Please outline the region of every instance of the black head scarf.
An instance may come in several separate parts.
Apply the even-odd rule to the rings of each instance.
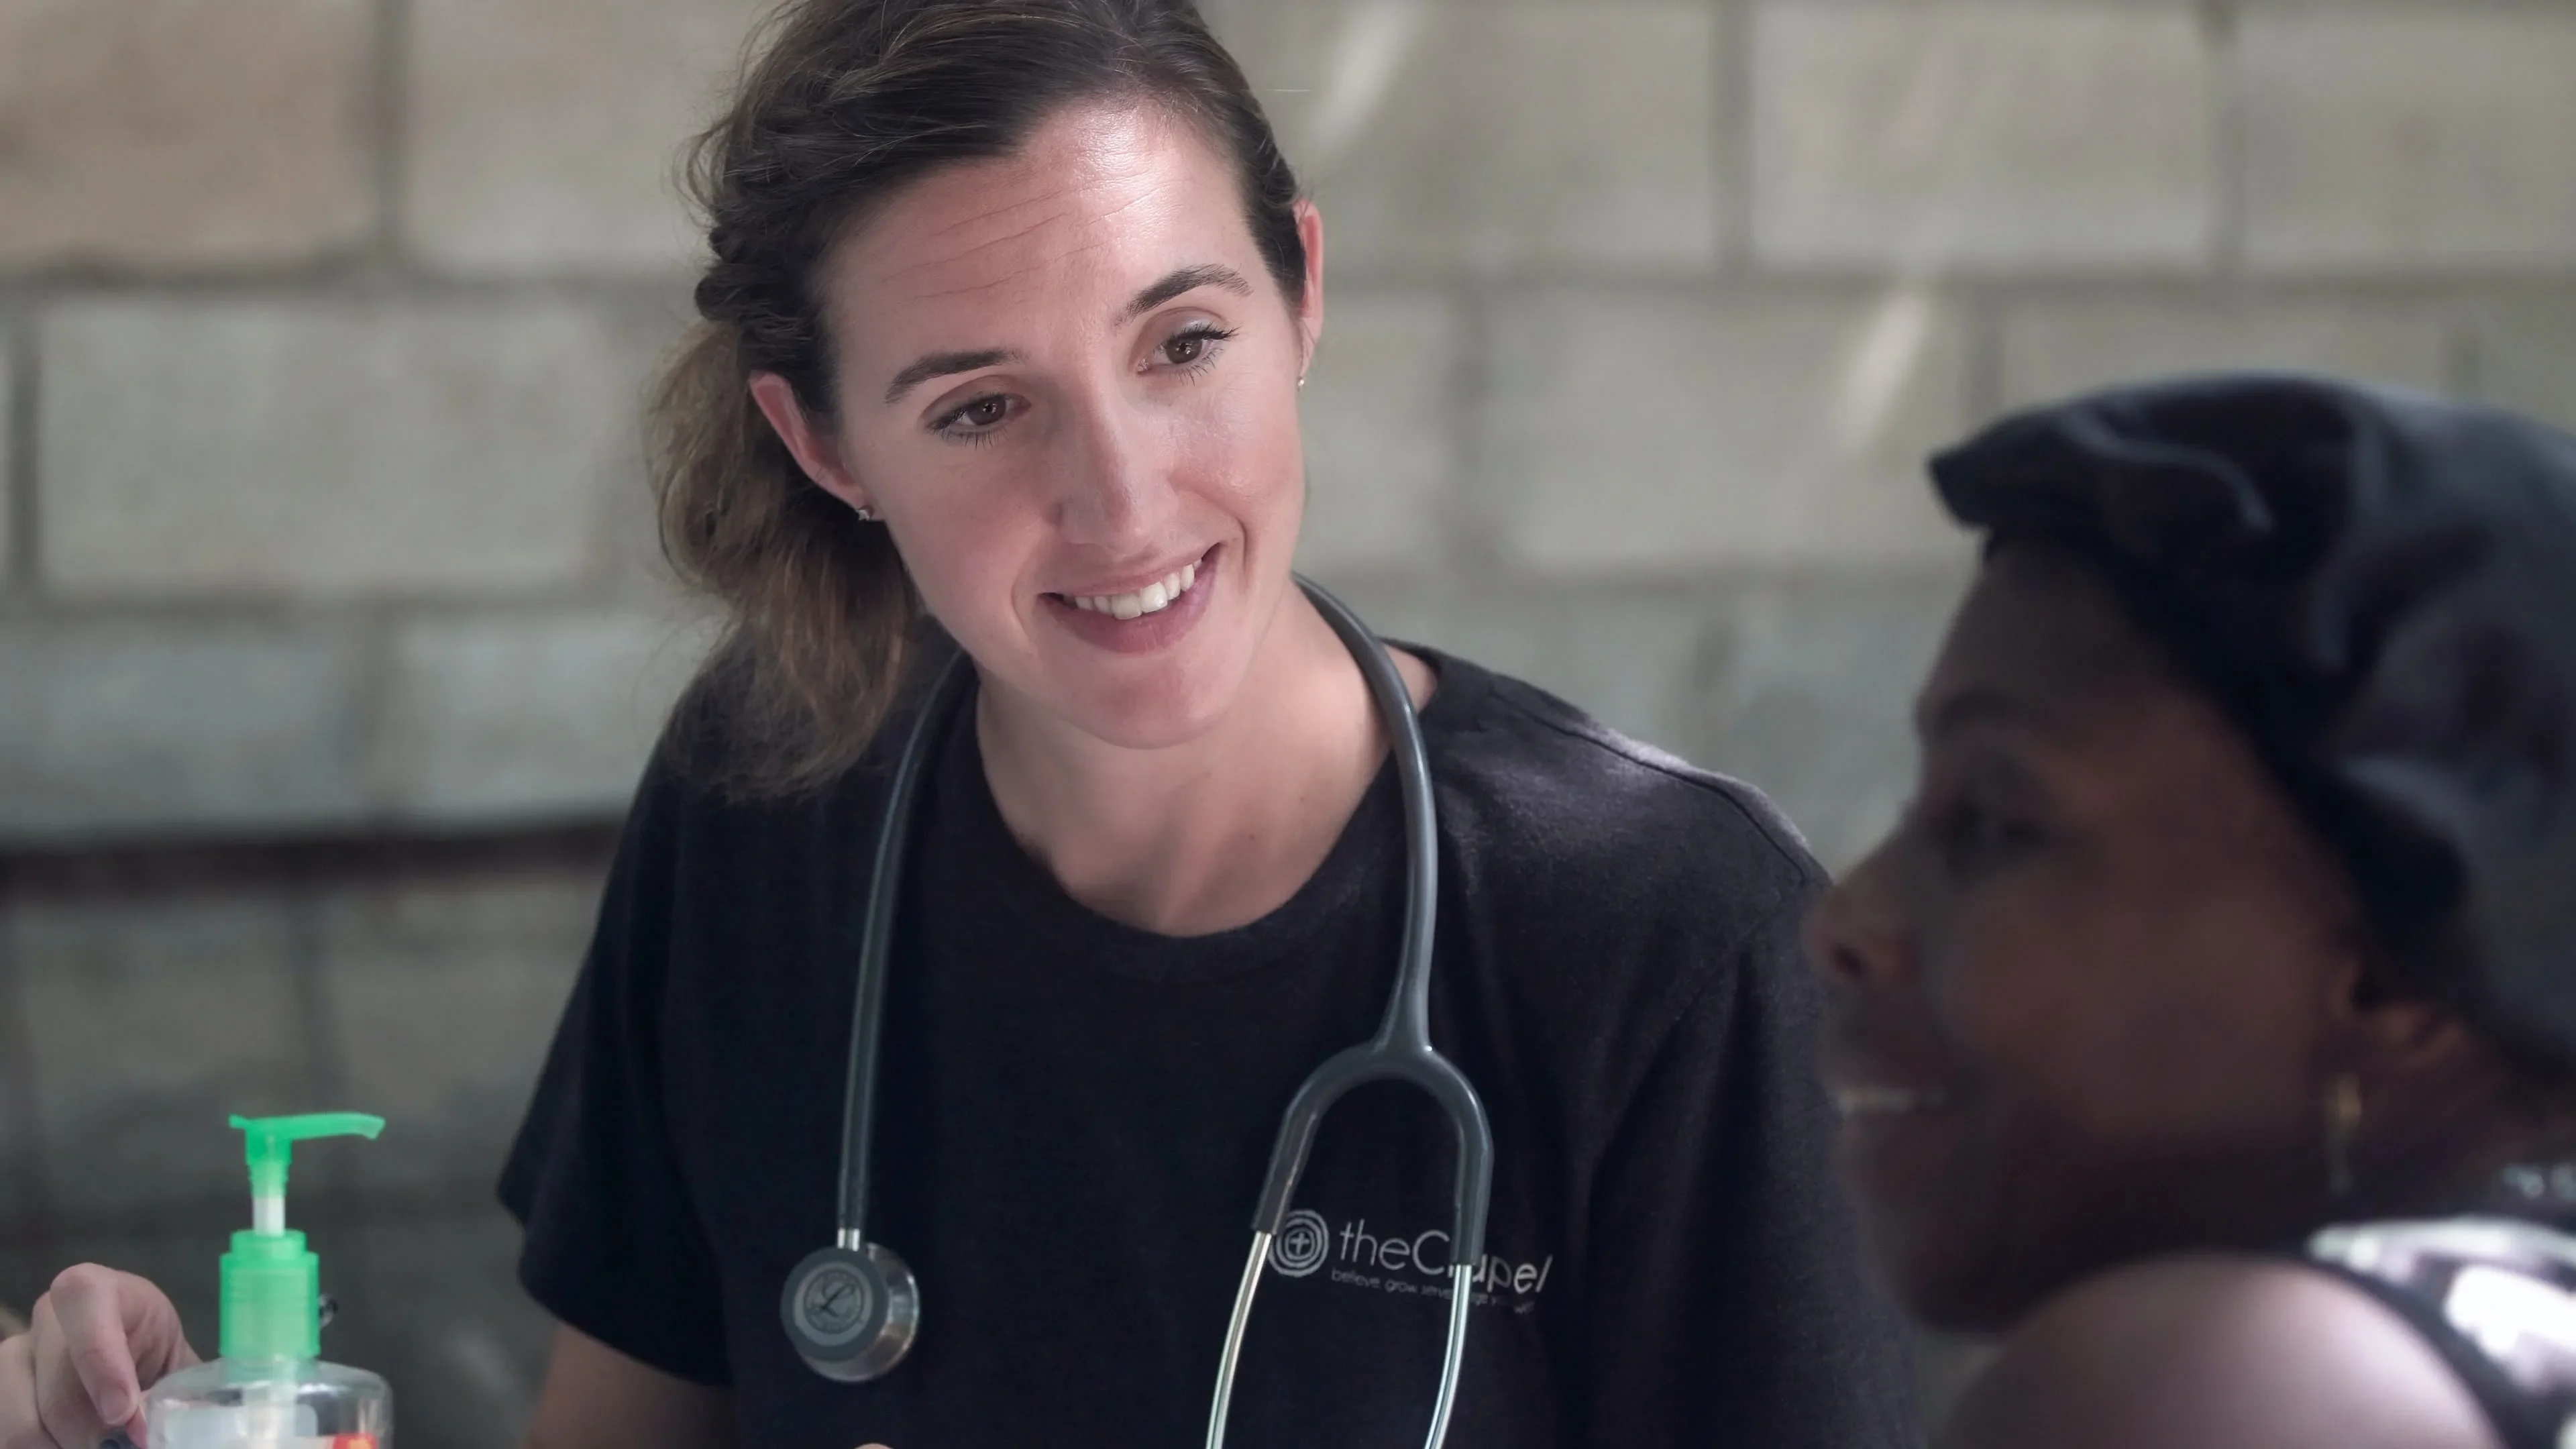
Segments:
[[[2224,375],[2107,391],[2009,417],[1930,465],[1948,510],[1995,541],[2037,534],[2075,547],[2098,562],[2144,626],[2161,636],[2244,730],[2303,813],[2341,855],[2400,971],[2492,1037],[2566,1069],[2576,1069],[2576,438],[2501,412],[2311,377]]]

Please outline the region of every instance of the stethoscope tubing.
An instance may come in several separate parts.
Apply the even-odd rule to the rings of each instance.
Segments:
[[[1481,1263],[1490,1199],[1492,1142],[1488,1118],[1474,1087],[1429,1041],[1429,991],[1437,928],[1438,852],[1436,809],[1425,742],[1404,681],[1383,644],[1345,604],[1302,577],[1298,582],[1357,662],[1389,739],[1403,804],[1407,852],[1405,928],[1396,981],[1384,1018],[1373,1040],[1331,1056],[1302,1084],[1285,1113],[1253,1224],[1254,1244],[1230,1319],[1211,1410],[1208,1449],[1221,1449],[1243,1338],[1270,1244],[1282,1227],[1323,1117],[1352,1088],[1382,1079],[1408,1082],[1431,1095],[1451,1121],[1456,1136],[1451,1316],[1427,1449],[1441,1449],[1457,1394],[1475,1267]]]
[[[961,650],[943,667],[913,721],[889,791],[888,804],[881,819],[862,928],[851,1044],[847,1068],[836,1221],[838,1245],[855,1252],[863,1247],[869,1194],[876,1082],[874,1069],[882,1031],[888,960],[900,899],[902,868],[919,781],[934,738],[975,678],[968,656]]]
[[[1436,806],[1425,743],[1405,683],[1386,648],[1345,604],[1303,577],[1297,583],[1346,646],[1362,674],[1391,747],[1402,803],[1407,852],[1405,925],[1396,980],[1376,1036],[1328,1059],[1300,1086],[1284,1115],[1255,1215],[1253,1245],[1230,1319],[1211,1408],[1209,1449],[1221,1449],[1245,1331],[1270,1246],[1282,1227],[1322,1119],[1349,1090],[1375,1080],[1406,1081],[1431,1095],[1451,1121],[1456,1138],[1451,1309],[1440,1385],[1426,1445],[1441,1449],[1459,1388],[1466,1331],[1490,1204],[1492,1141],[1488,1117],[1471,1083],[1430,1043],[1430,979],[1437,931],[1438,853]],[[882,1033],[889,955],[900,903],[902,871],[918,787],[935,742],[975,680],[971,662],[961,650],[943,666],[911,723],[880,823],[861,932],[836,1207],[836,1246],[855,1254],[865,1252],[878,1049]]]

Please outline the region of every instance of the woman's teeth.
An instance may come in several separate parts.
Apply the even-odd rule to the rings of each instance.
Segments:
[[[1193,563],[1139,590],[1115,595],[1097,596],[1067,596],[1075,606],[1087,611],[1108,614],[1121,621],[1159,612],[1178,600],[1194,585],[1198,567]]]
[[[1833,1093],[1834,1105],[1845,1118],[1869,1115],[1905,1115],[1936,1109],[1947,1105],[1948,1093],[1937,1090],[1880,1087],[1840,1088]]]

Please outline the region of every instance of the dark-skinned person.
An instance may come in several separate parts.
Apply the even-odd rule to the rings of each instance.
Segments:
[[[1823,994],[1797,944],[1822,872],[1759,794],[1616,735],[1564,702],[1431,648],[1385,649],[1290,574],[1305,498],[1298,390],[1323,336],[1325,235],[1240,70],[1183,0],[794,0],[770,20],[740,90],[695,157],[710,259],[694,295],[703,322],[666,379],[657,450],[666,550],[732,616],[733,636],[682,708],[636,799],[591,948],[501,1187],[526,1229],[522,1280],[560,1325],[527,1442],[545,1449],[1014,1449],[1207,1443],[1221,1401],[1232,1446],[1422,1446],[1462,1446],[1878,1449],[1913,1438],[1902,1319],[1872,1286],[1830,1161],[1834,1116],[1811,1059]],[[0,1443],[94,1449],[154,1376],[193,1355],[163,1296],[141,1279],[86,1267],[64,1277],[0,1354]],[[1311,1139],[1274,1150],[1303,1081],[1346,1086],[1384,1065],[1411,1075],[1357,1088]],[[1294,1196],[1264,1204],[1273,1161],[1303,1159]],[[1489,1132],[1489,1180],[1457,1170]]]
[[[1919,790],[1893,833],[1819,903],[1808,942],[1832,992],[1824,1060],[1845,1119],[1840,1154],[1880,1267],[1922,1321],[2001,1339],[1940,1438],[1954,1449],[2553,1449],[2576,1435],[2576,795],[2576,438],[2500,412],[2307,377],[2222,375],[2105,392],[2007,418],[1931,465],[1945,506],[1984,538],[1983,563],[1918,698]]]

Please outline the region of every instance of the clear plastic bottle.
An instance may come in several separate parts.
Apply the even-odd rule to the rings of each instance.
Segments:
[[[254,1204],[253,1229],[235,1234],[221,1264],[221,1357],[163,1378],[145,1396],[145,1433],[148,1449],[391,1449],[391,1392],[385,1381],[373,1373],[319,1361],[320,1298],[318,1256],[306,1249],[305,1236],[284,1227],[284,1198],[293,1142],[318,1137],[353,1135],[374,1138],[383,1126],[381,1119],[359,1113],[254,1120],[234,1117],[231,1125],[244,1131]]]

